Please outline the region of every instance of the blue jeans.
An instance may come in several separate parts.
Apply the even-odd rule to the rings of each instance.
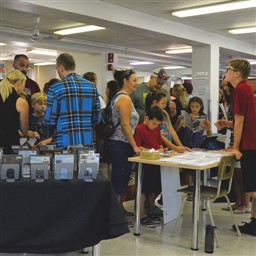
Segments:
[[[117,195],[125,195],[127,190],[131,172],[133,162],[128,162],[128,158],[133,156],[135,154],[134,153],[133,149],[129,143],[121,142],[123,141],[110,140],[107,144],[107,149],[110,156],[110,161],[112,165],[112,173],[111,180],[114,190]]]

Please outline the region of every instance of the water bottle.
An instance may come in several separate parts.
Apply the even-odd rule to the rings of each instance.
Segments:
[[[205,252],[208,253],[213,253],[214,251],[214,231],[216,227],[213,226],[209,224],[207,225],[206,226],[205,244]]]

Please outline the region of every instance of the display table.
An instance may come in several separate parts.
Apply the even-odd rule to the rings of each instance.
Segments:
[[[114,238],[129,232],[125,218],[111,185],[103,176],[99,176],[94,182],[90,183],[77,179],[66,181],[47,180],[42,183],[37,183],[28,179],[19,180],[13,183],[8,183],[5,181],[0,181],[0,252],[5,253],[61,253],[75,251],[98,244],[101,240]]]
[[[127,159],[131,162],[138,163],[137,184],[136,193],[135,228],[134,235],[140,235],[140,211],[141,189],[141,184],[142,164],[146,164],[159,165],[161,172],[161,178],[163,201],[163,210],[164,224],[169,222],[171,220],[177,218],[179,210],[181,206],[181,193],[178,193],[177,190],[180,186],[180,182],[179,169],[188,169],[194,172],[194,194],[193,203],[192,226],[191,249],[194,250],[198,250],[198,228],[199,216],[200,196],[200,192],[201,172],[205,170],[210,168],[217,167],[219,163],[219,160],[209,161],[205,161],[205,163],[200,163],[199,159],[195,158],[192,164],[188,164],[181,160],[180,161],[172,162],[171,158],[174,157],[181,156],[182,154],[172,152],[169,158],[162,158],[158,160],[146,160],[139,157],[132,157]],[[231,155],[231,154],[223,151],[216,152],[209,153],[211,154]],[[200,155],[200,152],[197,153]]]

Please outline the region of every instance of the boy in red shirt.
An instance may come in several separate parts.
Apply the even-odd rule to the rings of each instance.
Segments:
[[[232,112],[234,123],[234,141],[232,151],[235,155],[236,159],[241,161],[242,179],[244,191],[247,195],[252,197],[255,203],[256,197],[256,106],[252,88],[246,81],[251,71],[251,66],[249,62],[245,60],[231,60],[226,71],[226,81],[230,82],[234,88],[232,101],[233,103]],[[256,236],[256,203],[252,204],[251,219],[251,223],[246,223],[242,226],[239,226],[240,231],[243,233]],[[235,229],[234,225],[232,229]]]
[[[160,166],[143,164],[142,181],[141,208],[141,225],[148,227],[155,227],[160,224],[160,220],[154,212],[154,202],[156,197],[161,191],[161,187]],[[158,107],[152,107],[147,111],[146,116],[144,122],[140,124],[136,127],[134,136],[137,146],[142,149],[154,149],[163,152],[162,140],[159,126],[163,120],[163,114],[162,110]],[[145,195],[147,196],[147,201],[148,213],[147,217],[144,211]]]

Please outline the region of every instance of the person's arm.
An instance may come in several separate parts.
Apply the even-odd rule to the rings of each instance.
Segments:
[[[47,105],[45,113],[45,123],[49,130],[49,136],[52,136],[54,130],[57,123],[58,115],[59,108],[57,100],[54,94],[54,91],[52,87],[50,87],[48,91],[47,98]]]
[[[120,116],[120,125],[124,134],[125,137],[132,147],[135,153],[139,153],[141,151],[138,147],[135,141],[130,124],[130,119],[132,108],[132,102],[129,96],[121,96],[121,97],[116,104],[117,111],[119,112]]]
[[[221,120],[217,120],[214,124],[218,130],[220,130],[226,127],[229,128],[233,128],[233,121],[229,121],[225,119],[219,119]]]
[[[242,157],[242,153],[240,152],[239,147],[241,140],[243,127],[244,121],[244,116],[236,114],[234,116],[235,123],[234,121],[234,141],[232,151],[235,155],[237,160],[238,160]]]
[[[162,140],[165,146],[179,153],[182,153],[186,151],[190,151],[192,150],[188,148],[183,146],[177,146],[170,141],[162,135]]]
[[[175,130],[174,129],[169,117],[169,116],[165,110],[164,113],[166,116],[168,124],[169,130],[171,134],[173,140],[176,144],[178,146],[183,146]]]
[[[206,120],[204,122],[205,127],[207,135],[207,136],[211,136],[212,134],[211,128],[211,124],[209,120],[208,119],[207,117]]]
[[[98,124],[100,122],[101,118],[101,105],[99,95],[95,84],[93,84],[93,89],[92,87],[93,92],[92,92],[94,96],[94,101],[93,99],[94,103],[92,109],[92,116],[91,123],[94,125]]]
[[[16,102],[16,108],[20,115],[20,130],[24,136],[29,137],[41,138],[37,132],[31,131],[29,129],[28,121],[29,113],[29,109],[28,102],[24,99],[20,97]]]

